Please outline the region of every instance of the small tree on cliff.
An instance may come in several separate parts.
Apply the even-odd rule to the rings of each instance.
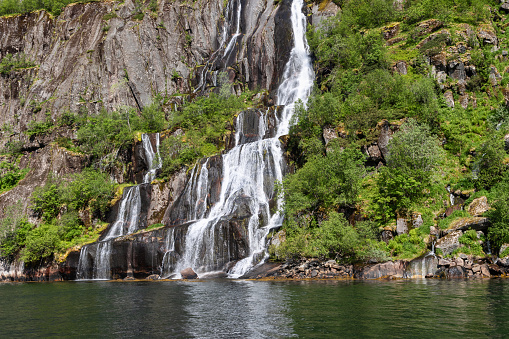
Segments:
[[[377,180],[378,192],[374,199],[375,203],[376,218],[380,221],[384,222],[400,213],[405,213],[410,204],[419,200],[422,196],[423,189],[431,183],[432,173],[438,164],[442,156],[442,151],[436,138],[430,134],[429,129],[426,125],[419,125],[415,120],[411,119],[401,127],[399,132],[395,133],[389,144],[389,153],[387,157],[387,167],[382,168]]]

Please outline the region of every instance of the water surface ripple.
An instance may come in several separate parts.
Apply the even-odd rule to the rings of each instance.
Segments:
[[[141,337],[214,338],[285,338],[289,337],[320,338],[380,337],[387,338],[418,337],[427,338],[438,337],[507,338],[509,326],[509,280],[490,280],[466,281],[417,280],[409,281],[332,281],[274,282],[231,280],[144,282],[118,282],[8,283],[0,284],[0,335],[12,337],[42,336],[47,337]]]

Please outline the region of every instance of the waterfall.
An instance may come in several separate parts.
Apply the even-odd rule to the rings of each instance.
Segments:
[[[161,168],[161,159],[159,151],[160,142],[160,138],[159,133],[156,133],[156,152],[154,152],[150,139],[148,134],[142,134],[142,143],[148,167],[148,171],[143,178],[143,183],[151,183],[153,179],[155,179],[157,171]]]
[[[124,188],[123,196],[118,211],[116,219],[111,225],[108,231],[101,241],[97,243],[92,273],[90,277],[90,268],[87,256],[89,255],[89,245],[85,245],[81,250],[78,266],[78,279],[111,279],[111,266],[112,244],[113,240],[121,236],[133,233],[139,230],[139,222],[142,204],[140,190],[140,185]],[[155,151],[148,134],[142,134],[142,146],[144,151],[144,155],[148,168],[147,172],[143,177],[143,183],[150,183],[156,176],[157,170],[161,168],[159,151],[160,137],[158,132],[156,135]]]
[[[259,119],[258,136],[255,141],[247,142],[243,136],[242,114],[238,116],[235,140],[235,147],[222,156],[223,164],[223,176],[219,200],[210,209],[208,214],[204,214],[187,228],[184,249],[173,270],[166,270],[166,273],[177,273],[190,266],[198,274],[226,268],[230,277],[238,277],[242,275],[266,257],[265,240],[270,230],[282,225],[283,217],[278,210],[271,212],[270,201],[276,198],[274,194],[275,182],[283,180],[283,151],[278,137],[288,133],[295,105],[299,101],[305,104],[312,88],[314,76],[309,55],[309,48],[305,37],[306,19],[302,12],[303,0],[294,0],[291,9],[291,19],[293,31],[294,46],[283,74],[283,79],[278,90],[277,104],[285,106],[277,127],[276,135],[271,138],[263,139],[267,126],[266,116]],[[217,237],[227,241],[220,226],[228,217],[235,214],[249,215],[247,222],[247,235],[249,252],[245,258],[237,262],[234,267],[228,269],[220,259],[219,246],[214,242]],[[197,190],[202,187],[195,168],[184,192],[191,201],[194,197],[203,196]],[[206,162],[201,168],[200,173],[204,173]],[[281,207],[282,203],[278,198],[276,206]],[[173,248],[168,243],[167,248]]]
[[[241,4],[241,0],[228,0],[224,15],[224,21],[220,36],[219,47],[210,57],[206,62],[201,72],[200,81],[197,87],[195,88],[194,93],[205,89],[207,82],[207,74],[212,68],[216,62],[227,61],[230,56],[236,41],[241,34],[240,30],[241,12],[242,7]],[[213,85],[217,87],[217,75],[218,71],[213,72]],[[235,23],[236,27],[235,33],[228,39],[228,35],[231,30],[234,23]],[[235,18],[233,13],[235,5],[237,8]],[[221,50],[224,53],[221,55]]]

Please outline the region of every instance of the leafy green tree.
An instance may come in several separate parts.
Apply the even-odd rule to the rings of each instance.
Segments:
[[[375,219],[385,222],[399,214],[405,214],[411,204],[420,200],[423,195],[423,189],[431,183],[433,171],[439,163],[442,157],[442,151],[435,137],[430,134],[427,126],[418,124],[415,120],[411,119],[402,126],[400,131],[394,134],[388,145],[389,151],[387,158],[387,166],[381,169],[376,181],[378,190],[374,200]]]
[[[431,174],[433,170],[439,163],[442,157],[442,151],[436,138],[430,134],[429,129],[426,125],[419,125],[415,119],[409,119],[406,123],[401,126],[401,130],[394,134],[388,145],[389,153],[386,160],[389,168],[398,168],[404,173],[414,177],[418,180],[427,180]]]
[[[505,243],[509,243],[509,172],[505,172],[501,180],[492,190],[498,198],[492,205],[493,208],[486,213],[491,222],[491,226],[488,230],[488,236],[492,243],[494,248],[500,248],[501,245]]]
[[[285,212],[290,215],[295,215],[301,212],[316,212],[320,209],[332,210],[341,206],[353,206],[356,202],[361,179],[365,173],[363,165],[364,157],[359,151],[352,149],[341,150],[339,147],[335,147],[325,156],[317,156],[309,160],[303,167],[299,169],[293,174],[288,175],[284,180]]]
[[[490,136],[482,146],[477,153],[476,159],[473,165],[474,184],[477,189],[481,189],[483,188],[488,189],[500,181],[507,167],[504,163],[504,159],[506,154],[501,136],[497,133]]]

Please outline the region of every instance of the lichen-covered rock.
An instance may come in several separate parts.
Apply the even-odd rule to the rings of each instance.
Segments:
[[[465,231],[471,229],[478,231],[486,231],[490,224],[489,219],[485,217],[462,217],[464,218],[459,218],[451,222],[448,229],[443,232],[447,234],[451,233],[457,230]]]
[[[455,104],[453,95],[452,91],[449,90],[444,93],[444,97],[446,105],[451,108],[454,108]]]
[[[441,27],[444,26],[442,22],[436,19],[429,19],[418,24],[415,29],[414,33],[414,38],[417,37],[429,34]]]
[[[408,233],[408,227],[407,220],[403,218],[397,218],[396,229],[397,234],[399,235]]]
[[[361,279],[369,279],[392,278],[404,278],[408,263],[407,261],[390,261],[388,262],[360,267],[356,267],[354,277]]]
[[[462,246],[459,242],[459,237],[464,233],[460,230],[455,230],[453,231],[447,235],[437,240],[436,245],[435,243],[435,248],[439,249],[442,251],[443,255],[447,255],[451,254],[454,250],[459,248]]]
[[[382,29],[382,34],[384,39],[387,40],[393,39],[399,32],[400,28],[400,24],[399,23],[395,23],[384,27]]]
[[[323,128],[323,137],[326,146],[333,140],[338,138],[338,134],[334,127],[328,126],[327,126]]]
[[[487,44],[498,45],[498,39],[495,32],[492,28],[487,26],[482,26],[484,27],[480,27],[477,33],[477,37],[483,44]]]
[[[393,70],[398,73],[402,75],[406,75],[407,73],[407,65],[405,61],[397,61],[393,67]]]
[[[479,216],[489,210],[490,206],[488,204],[486,195],[478,198],[473,200],[468,207],[468,213],[473,216]]]

